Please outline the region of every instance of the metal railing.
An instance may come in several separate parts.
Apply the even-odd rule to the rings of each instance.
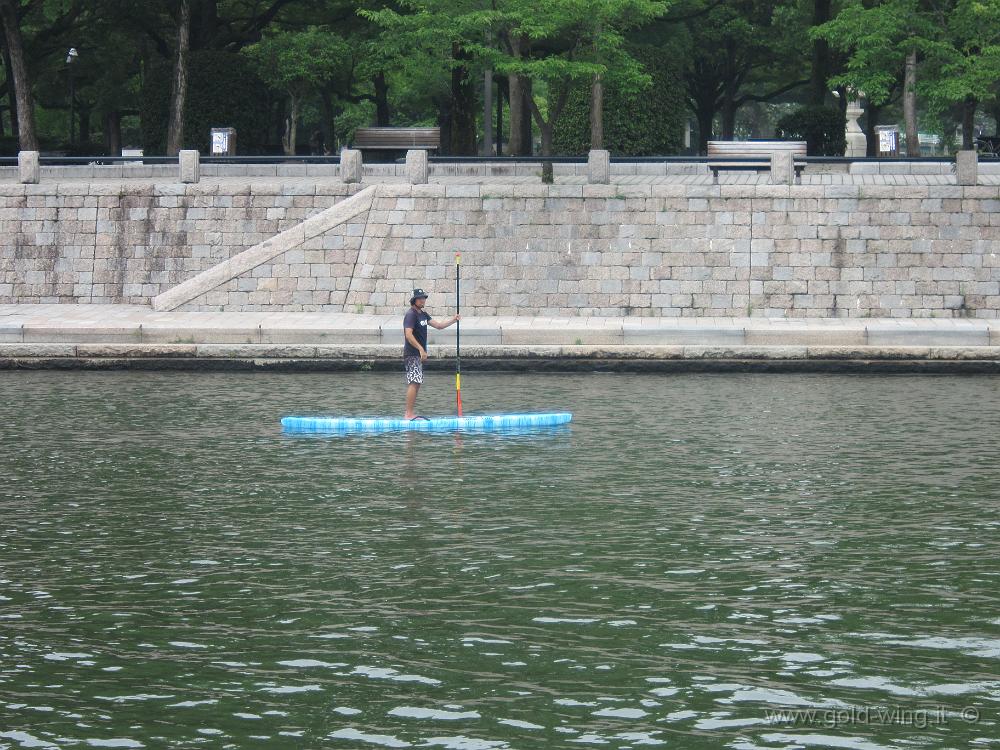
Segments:
[[[124,164],[163,165],[176,165],[180,160],[175,156],[42,156],[38,159],[42,166],[94,166]],[[219,156],[203,155],[199,157],[200,164],[232,165],[311,164],[340,164],[340,155],[313,155]],[[428,161],[433,164],[509,164],[550,162],[556,164],[586,164],[587,156],[439,156],[429,156]],[[716,162],[761,162],[767,155],[743,157],[713,156],[611,156],[610,163],[710,164]],[[922,163],[954,163],[954,156],[888,157],[861,157],[795,156],[795,161],[808,164],[895,163],[915,162]],[[18,156],[0,156],[0,166],[18,166]],[[1000,160],[1000,155],[978,154],[980,161]],[[402,159],[388,161],[365,161],[369,164],[386,164],[403,163]]]

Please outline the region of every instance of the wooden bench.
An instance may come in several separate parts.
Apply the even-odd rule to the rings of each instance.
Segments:
[[[357,149],[382,150],[403,150],[416,149],[437,150],[440,146],[440,127],[363,127],[355,130],[353,147]]]
[[[771,169],[771,154],[777,152],[790,152],[794,160],[796,156],[806,157],[807,153],[807,145],[805,141],[757,140],[753,141],[708,141],[709,168],[713,176],[713,184],[717,184],[719,171],[762,171]],[[800,180],[801,172],[805,167],[805,163],[794,163],[796,178]]]

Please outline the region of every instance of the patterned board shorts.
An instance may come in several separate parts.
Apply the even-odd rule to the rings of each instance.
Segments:
[[[406,356],[404,359],[404,365],[407,384],[421,384],[423,381],[423,370],[421,360],[419,356]]]

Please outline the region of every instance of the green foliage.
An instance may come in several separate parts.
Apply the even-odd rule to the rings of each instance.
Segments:
[[[921,90],[933,114],[939,114],[955,103],[971,98],[981,102],[996,98],[998,91],[997,83],[1000,78],[1000,0],[957,0],[941,27],[940,37],[925,48],[924,82]]]
[[[266,140],[267,126],[267,100],[262,94],[266,87],[253,71],[248,70],[244,58],[237,54],[212,50],[191,51],[189,67],[187,101],[184,122],[184,147],[197,149],[204,154],[210,153],[210,132],[212,127],[234,127],[237,132],[237,146],[240,154],[257,154],[262,152]],[[172,67],[168,61],[162,61],[150,67],[145,76],[140,111],[143,148],[148,155],[165,153]]]
[[[274,89],[299,97],[317,90],[346,66],[349,55],[348,42],[335,34],[315,27],[300,31],[279,31],[268,34],[258,42],[244,49],[243,53],[262,80]]]
[[[845,72],[829,81],[832,87],[843,86],[854,92],[860,91],[873,104],[880,106],[888,102],[902,79],[903,66],[907,53],[914,49],[923,51],[931,47],[938,30],[934,20],[922,7],[920,0],[888,0],[868,9],[858,0],[854,0],[847,4],[834,19],[812,30],[812,37],[826,39],[832,47],[849,55]]]
[[[630,47],[629,52],[642,66],[651,83],[644,89],[630,89],[616,85],[614,80],[608,82],[604,96],[604,145],[614,155],[644,156],[677,154],[682,148],[686,113],[683,88],[677,63],[653,47]],[[590,147],[590,89],[587,84],[572,86],[565,110],[555,126],[554,145],[556,153],[574,155],[586,154]]]
[[[392,9],[360,12],[384,29],[380,46],[390,56],[400,57],[403,50],[438,50],[438,58],[449,59],[454,45],[479,64],[488,65],[497,75],[516,75],[531,83],[530,110],[542,133],[542,147],[545,154],[548,137],[564,106],[564,98],[558,94],[570,91],[575,84],[600,76],[606,80],[616,78],[618,88],[637,91],[648,85],[650,79],[624,50],[624,32],[665,14],[669,3],[662,0],[549,0],[543,4],[532,0],[499,0],[489,3],[476,0],[402,0],[403,13]]]
[[[714,0],[680,0],[670,11],[677,18],[675,34],[660,28],[660,33],[686,63],[684,71],[684,84],[690,108],[698,120],[699,150],[704,152],[711,137],[735,138],[736,112],[748,102],[768,102],[777,101],[808,82],[806,75],[808,45],[803,40],[808,21],[797,0],[721,2]]]
[[[843,156],[846,149],[846,120],[839,110],[822,106],[804,106],[781,118],[776,125],[776,136],[780,139],[807,141],[807,154],[814,156]]]

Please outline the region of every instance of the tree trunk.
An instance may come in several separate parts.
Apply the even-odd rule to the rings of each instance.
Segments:
[[[879,123],[879,117],[882,107],[874,105],[869,102],[865,108],[866,111],[865,132],[867,142],[866,149],[866,156],[871,158],[878,157],[878,135],[876,129]]]
[[[476,156],[476,146],[475,88],[466,63],[470,58],[456,42],[452,44],[452,58],[463,63],[453,67],[451,77],[451,154],[461,156]]]
[[[549,122],[540,122],[539,126],[541,138],[541,156],[552,156],[553,133],[554,127],[550,118]]]
[[[78,115],[78,122],[79,142],[84,145],[89,144],[90,138],[90,119],[91,111],[89,106],[80,105]]]
[[[568,81],[564,83],[554,101],[549,99],[548,120],[544,119],[533,97],[529,98],[530,111],[539,128],[541,137],[541,156],[552,156],[554,125],[564,109],[569,97]]]
[[[0,14],[5,30],[6,45],[10,60],[10,70],[13,74],[18,130],[19,146],[21,150],[38,151],[38,145],[35,127],[30,78],[25,59],[22,39],[17,11],[12,0],[0,0]]]
[[[708,141],[712,139],[715,108],[701,102],[696,111],[696,116],[698,124],[699,136],[698,153],[701,155],[707,155]]]
[[[816,105],[823,105],[826,99],[830,57],[829,44],[826,40],[817,38],[813,41],[811,74],[810,79],[810,103]],[[831,0],[814,0],[813,9],[812,26],[816,27],[830,20],[831,16]]]
[[[905,131],[907,144],[906,151],[908,157],[920,157],[920,149],[918,137],[916,102],[916,83],[917,51],[914,47],[907,54],[905,64],[903,102],[903,110]]]
[[[121,155],[121,116],[120,112],[116,110],[105,112],[104,121],[104,145],[107,155],[112,156],[117,156]]]
[[[524,101],[522,79],[517,74],[511,74],[509,78],[508,86],[509,94],[509,115],[510,129],[508,139],[508,154],[514,156],[523,154],[524,146],[523,117]]]
[[[180,0],[177,33],[177,44],[171,93],[171,103],[167,137],[167,156],[175,156],[183,148],[184,136],[184,114],[186,102],[187,82],[188,73],[187,65],[190,42],[190,0]]]
[[[507,81],[505,77],[501,76],[496,79],[497,98],[496,129],[496,147],[495,152],[498,157],[503,155],[503,110],[504,94]]]
[[[964,100],[962,110],[962,150],[970,150],[974,149],[975,129],[975,115],[978,105],[978,100],[974,97],[970,95]]]
[[[482,156],[487,157],[492,155],[493,141],[493,72],[491,68],[487,67],[484,72],[483,87],[483,142],[481,152]]]
[[[336,118],[337,114],[334,110],[333,101],[332,97],[329,91],[321,91],[321,107],[322,113],[321,124],[321,128],[323,135],[323,151],[324,155],[329,155],[338,151],[338,144],[336,134]]]
[[[603,86],[601,74],[594,75],[591,88],[590,124],[591,138],[591,149],[604,149],[603,132]]]
[[[11,71],[12,69],[8,48],[5,42],[2,46],[3,58],[5,69],[5,77],[6,91],[8,102],[8,110],[10,114],[11,134],[18,134],[18,122],[16,104],[16,88]]]
[[[522,148],[521,155],[526,156],[530,156],[534,153],[534,149],[531,108],[530,103],[533,95],[532,90],[532,80],[529,78],[523,80],[521,92],[522,102],[520,124],[522,132]]]
[[[299,98],[293,94],[290,98],[290,110],[285,125],[285,133],[282,139],[282,143],[285,155],[292,156],[296,155],[297,123],[299,115]]]
[[[376,126],[382,127],[386,127],[390,126],[390,112],[388,100],[388,86],[384,71],[380,71],[374,76],[373,81],[375,91],[376,109]]]

